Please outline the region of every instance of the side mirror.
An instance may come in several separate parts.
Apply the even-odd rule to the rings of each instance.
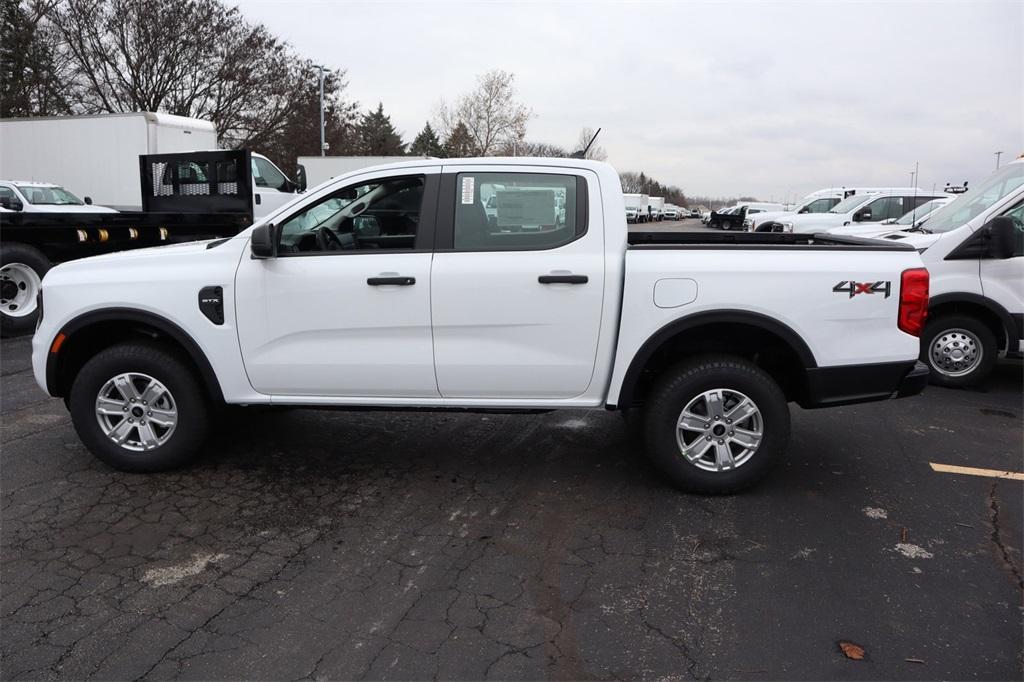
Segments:
[[[266,259],[276,257],[277,253],[277,231],[273,223],[257,226],[251,233],[250,245],[252,258],[259,259]]]
[[[988,253],[991,258],[1000,259],[1005,259],[1013,257],[1016,251],[1016,243],[1020,238],[1013,219],[1008,216],[999,216],[990,221],[985,228],[988,234],[989,245]]]
[[[854,222],[870,221],[872,217],[872,213],[870,209],[864,209],[853,216]]]
[[[305,166],[298,163],[296,171],[296,183],[298,192],[305,192],[307,188],[307,178]]]
[[[91,198],[92,197],[86,196],[84,198],[84,203],[87,205],[92,205],[93,202]]]

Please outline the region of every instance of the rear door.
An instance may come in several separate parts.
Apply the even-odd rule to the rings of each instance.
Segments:
[[[444,167],[438,204],[437,237],[431,280],[431,300],[436,378],[439,391],[444,398],[552,399],[576,397],[586,391],[593,375],[600,327],[604,284],[604,236],[597,176],[590,171],[557,167],[487,166]]]

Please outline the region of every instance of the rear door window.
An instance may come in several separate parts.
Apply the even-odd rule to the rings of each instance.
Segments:
[[[462,251],[487,251],[549,249],[569,243],[586,232],[586,214],[582,207],[580,184],[586,185],[583,179],[573,175],[530,173],[482,173],[458,173],[455,186],[454,249]]]

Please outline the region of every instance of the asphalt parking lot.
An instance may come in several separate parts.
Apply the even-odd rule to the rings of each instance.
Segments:
[[[812,412],[793,408],[793,437],[787,460],[761,486],[743,495],[715,498],[687,496],[668,488],[647,464],[616,413],[582,411],[518,416],[392,412],[246,412],[225,417],[201,462],[181,472],[149,476],[117,473],[97,462],[79,443],[61,401],[45,398],[31,379],[28,337],[2,341],[2,435],[0,441],[2,672],[3,679],[242,679],[516,679],[703,678],[762,679],[1021,679],[1022,481],[934,472],[929,463],[1022,471],[1022,365],[1004,362],[983,391],[931,389],[917,398]],[[864,660],[845,658],[840,640],[864,647]]]

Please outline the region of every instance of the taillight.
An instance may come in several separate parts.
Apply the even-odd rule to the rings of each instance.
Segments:
[[[898,325],[899,329],[913,336],[919,336],[927,316],[929,293],[929,274],[925,268],[917,268],[902,271],[898,319]]]

